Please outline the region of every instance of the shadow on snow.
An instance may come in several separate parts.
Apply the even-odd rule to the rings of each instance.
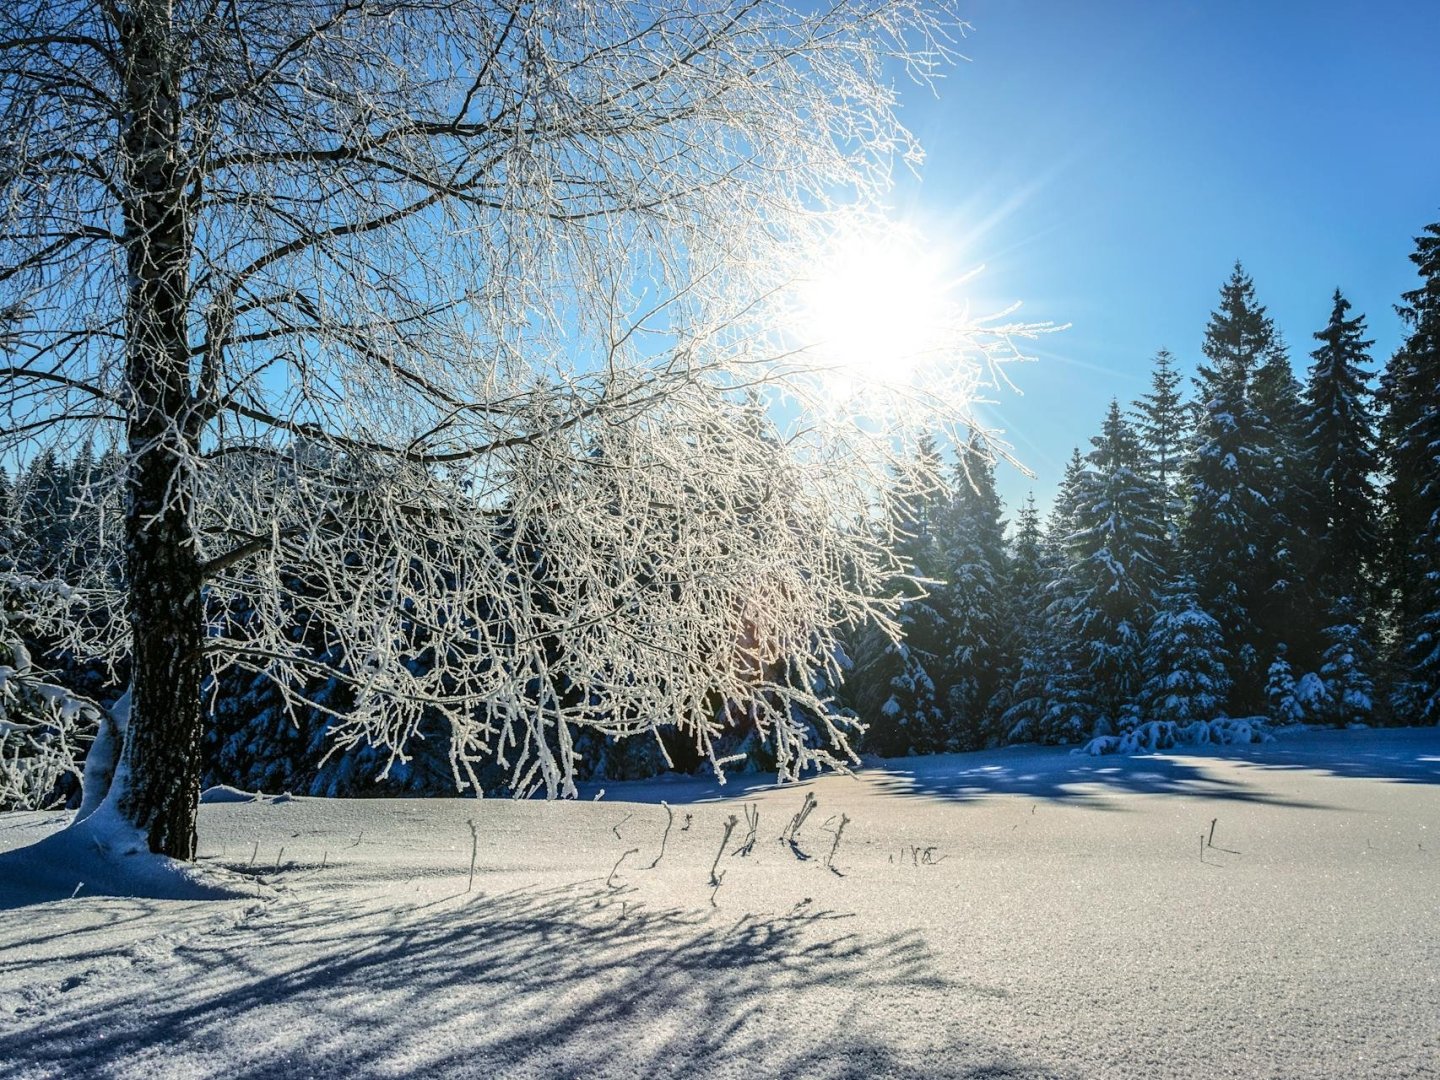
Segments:
[[[45,1076],[98,1077],[117,1073],[235,1078],[347,1077],[800,1075],[819,1078],[902,1077],[1016,1077],[1049,1075],[952,1032],[908,1031],[906,1017],[916,1005],[935,1013],[964,995],[1004,998],[1006,992],[940,976],[924,938],[914,932],[867,936],[847,916],[802,903],[784,915],[762,916],[647,909],[619,890],[590,884],[459,896],[421,906],[397,907],[381,899],[258,902],[158,947],[152,939],[93,972],[84,965],[97,954],[83,930],[62,946],[64,970],[86,972],[60,986],[37,986],[28,1003],[0,1025],[0,1060]],[[113,901],[117,905],[165,919],[164,901]],[[887,1017],[868,1008],[881,997],[899,1005]]]
[[[869,757],[856,772],[857,780],[890,794],[967,801],[993,795],[1007,795],[1118,810],[1110,797],[1134,794],[1176,794],[1309,809],[1330,808],[1287,797],[1245,782],[1246,770],[1308,770],[1324,776],[1373,779],[1401,783],[1440,784],[1440,728],[1283,732],[1271,743],[1227,746],[1177,747],[1153,754],[1092,756],[1073,753],[1066,747],[1021,746],[978,752],[885,759]],[[593,798],[603,786],[611,801],[697,803],[741,799],[778,788],[770,776],[742,775],[722,786],[711,780],[681,777],[652,781],[586,785],[581,797]]]
[[[964,801],[991,795],[1011,794],[1042,800],[1119,809],[1108,797],[1133,794],[1175,794],[1305,809],[1332,808],[1274,793],[1273,784],[1255,785],[1245,782],[1248,770],[1306,770],[1322,776],[1373,779],[1399,783],[1440,784],[1440,728],[1284,733],[1268,744],[1181,746],[1151,754],[1090,756],[1059,748],[1019,747],[998,751],[876,761],[859,775],[887,793]]]

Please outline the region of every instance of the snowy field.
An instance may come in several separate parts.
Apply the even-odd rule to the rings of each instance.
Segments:
[[[0,884],[0,1077],[538,1077],[1400,1077],[1440,1075],[1440,729],[1287,734],[1272,744],[1098,760],[1037,748],[875,763],[855,777],[830,777],[786,790],[684,781],[609,785],[603,799],[575,803],[439,801],[213,803],[201,812],[202,861],[245,875],[246,899],[199,902],[79,895],[55,901],[11,870]],[[0,814],[0,850],[28,845],[62,824],[60,814]],[[819,801],[792,846],[777,839],[809,792]],[[730,854],[747,838],[746,807],[759,811],[757,838],[749,854]],[[729,815],[738,820],[711,887],[711,867]],[[479,834],[473,888],[470,884],[472,818]],[[676,818],[657,866],[667,815],[664,799]],[[841,813],[850,819],[827,866]]]

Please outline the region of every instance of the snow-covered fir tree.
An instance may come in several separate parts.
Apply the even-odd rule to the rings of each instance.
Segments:
[[[1052,570],[1047,587],[1044,703],[1042,714],[1029,736],[1045,742],[1069,743],[1090,737],[1098,717],[1090,694],[1086,658],[1074,633],[1079,587],[1071,572],[1070,541],[1077,529],[1077,512],[1086,463],[1078,448],[1073,449],[1045,529],[1042,551]]]
[[[1045,712],[1045,695],[1052,650],[1045,611],[1049,583],[1053,580],[1053,569],[1045,558],[1040,515],[1032,492],[1018,513],[1014,537],[1010,545],[1005,593],[1006,631],[1004,640],[1005,670],[992,705],[1002,736],[1011,741],[1027,741],[1039,737],[1038,725]]]
[[[1209,720],[1226,715],[1226,704],[1231,690],[1220,624],[1201,606],[1194,581],[1183,576],[1166,586],[1147,634],[1143,663],[1145,680],[1142,692],[1143,719],[1184,723]]]
[[[1306,524],[1314,486],[1308,457],[1304,453],[1305,412],[1301,384],[1295,375],[1284,339],[1277,330],[1257,369],[1252,383],[1252,402],[1257,423],[1260,469],[1255,482],[1266,497],[1271,511],[1258,520],[1258,548],[1267,554],[1264,585],[1255,607],[1258,636],[1255,643],[1260,658],[1270,654],[1277,643],[1284,640],[1301,663],[1311,662],[1319,648],[1312,628],[1318,625],[1317,614],[1323,608],[1314,595],[1312,578],[1315,555]]]
[[[1369,723],[1374,713],[1373,650],[1366,631],[1360,621],[1358,603],[1347,595],[1337,600],[1330,612],[1330,623],[1323,632],[1325,647],[1319,673],[1324,689],[1324,711],[1321,718],[1335,724]]]
[[[950,500],[943,515],[939,539],[942,554],[941,573],[946,582],[943,591],[947,618],[944,653],[939,670],[944,690],[944,706],[950,722],[947,743],[949,749],[971,749],[984,745],[998,734],[993,730],[991,707],[1003,665],[1003,642],[1006,632],[1003,587],[1007,566],[1000,501],[995,489],[993,456],[981,434],[973,431],[968,442],[958,449]]]
[[[1135,402],[1131,415],[1142,454],[1141,465],[1144,474],[1154,483],[1159,494],[1159,520],[1165,535],[1173,540],[1177,537],[1184,503],[1182,487],[1182,466],[1189,449],[1192,433],[1193,410],[1184,399],[1181,387],[1183,376],[1172,353],[1162,347],[1152,361],[1150,389]],[[1173,556],[1173,544],[1169,550]]]
[[[1251,383],[1256,369],[1275,347],[1272,322],[1256,299],[1253,283],[1238,262],[1207,325],[1203,349],[1209,363],[1198,368],[1197,388],[1198,408],[1194,451],[1186,463],[1185,485],[1189,503],[1182,537],[1188,574],[1194,578],[1201,606],[1217,620],[1223,630],[1236,707],[1246,713],[1258,709],[1263,688],[1262,649],[1260,613],[1274,579],[1272,550],[1265,543],[1274,511],[1271,502],[1272,471],[1262,421],[1253,404]]]
[[[1352,306],[1337,288],[1328,325],[1313,336],[1322,344],[1315,350],[1306,386],[1303,449],[1312,488],[1302,524],[1315,554],[1313,591],[1327,607],[1345,595],[1359,599],[1373,595],[1371,569],[1374,565],[1381,535],[1377,522],[1378,498],[1374,478],[1378,471],[1375,420],[1369,401],[1369,346],[1363,316],[1346,317]]]
[[[1306,715],[1297,693],[1297,683],[1287,656],[1288,647],[1282,642],[1276,646],[1275,657],[1268,669],[1266,687],[1266,716],[1275,723],[1283,725],[1304,722]]]
[[[923,478],[921,489],[899,509],[893,527],[899,535],[895,548],[916,580],[907,586],[908,601],[898,616],[903,638],[896,642],[873,627],[863,628],[856,644],[856,668],[847,698],[868,726],[863,745],[867,751],[887,756],[932,752],[942,749],[948,739],[946,714],[933,672],[940,669],[948,640],[948,613],[942,573],[943,558],[940,531],[949,497],[941,456],[934,438],[924,438],[917,448],[916,476]]]
[[[1382,460],[1388,481],[1384,490],[1386,583],[1391,599],[1393,631],[1390,665],[1396,674],[1391,708],[1403,723],[1440,723],[1440,221],[1425,227],[1410,258],[1420,272],[1421,286],[1405,293],[1397,310],[1409,332],[1406,340],[1386,365],[1379,385]]]
[[[1091,441],[1093,447],[1077,487],[1073,517],[1074,531],[1068,539],[1075,598],[1069,621],[1069,632],[1086,674],[1086,692],[1104,733],[1127,731],[1135,726],[1145,635],[1153,609],[1154,591],[1164,578],[1162,564],[1166,541],[1160,517],[1161,496],[1154,482],[1143,474],[1141,448],[1117,401],[1112,401],[1100,435]]]

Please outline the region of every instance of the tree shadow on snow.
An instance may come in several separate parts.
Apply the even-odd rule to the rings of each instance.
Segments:
[[[1440,784],[1440,728],[1286,731],[1270,743],[1242,745],[1180,746],[1154,754],[1090,756],[1072,753],[1069,747],[1018,746],[989,751],[885,759],[867,756],[855,777],[887,793],[963,801],[1004,794],[1105,809],[1121,809],[1107,798],[1127,794],[1177,794],[1307,809],[1333,808],[1275,794],[1267,782],[1247,783],[1244,769],[1309,770],[1324,775],[1412,783]],[[732,777],[727,784],[695,777],[667,777],[654,780],[582,785],[581,798],[604,797],[613,801],[643,803],[705,803],[741,800],[766,792],[804,787],[818,777],[809,773],[797,784],[776,785],[773,776],[751,774]],[[1245,766],[1239,771],[1210,765],[1206,760]]]
[[[457,897],[419,907],[397,908],[379,900],[258,903],[210,930],[129,954],[138,971],[101,970],[37,992],[9,1021],[0,1011],[0,1059],[27,1074],[76,1078],[132,1074],[265,1080],[290,1077],[672,1077],[790,1075],[821,1078],[1057,1076],[1055,1066],[1034,1067],[963,1037],[950,1017],[967,996],[1003,1002],[1005,991],[941,977],[922,938],[915,932],[868,936],[848,917],[803,903],[784,915],[733,917],[714,911],[649,910],[625,891],[591,884]],[[164,918],[164,905],[143,902],[156,918]]]
[[[873,761],[860,775],[886,793],[965,801],[1002,793],[1103,809],[1120,809],[1111,796],[1133,794],[1173,794],[1306,809],[1336,808],[1275,793],[1272,783],[1257,776],[1250,783],[1249,770],[1308,770],[1324,776],[1374,779],[1399,783],[1440,784],[1440,728],[1378,731],[1324,731],[1283,734],[1271,743],[1202,747],[1180,746],[1153,754],[1089,756],[1058,748],[1020,747],[1001,751]]]

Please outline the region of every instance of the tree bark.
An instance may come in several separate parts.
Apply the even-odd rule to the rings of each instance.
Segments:
[[[202,647],[203,643],[202,572],[193,519],[193,472],[197,446],[189,364],[187,316],[192,233],[187,213],[188,166],[179,93],[181,58],[167,0],[135,0],[120,17],[118,29],[125,57],[126,107],[121,139],[126,172],[125,245],[128,268],[125,354],[129,460],[126,515],[126,551],[133,650],[132,716],[124,744],[118,805],[122,814],[146,834],[151,851],[184,860],[194,859],[200,776]]]

